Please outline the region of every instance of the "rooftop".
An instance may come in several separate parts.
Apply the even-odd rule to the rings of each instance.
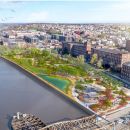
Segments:
[[[118,49],[111,49],[105,48],[102,48],[98,49],[94,49],[97,50],[102,51],[110,53],[119,54],[130,54],[129,52],[117,50]]]
[[[123,65],[128,66],[130,67],[130,61],[128,62],[123,63]]]
[[[84,43],[76,42],[69,42],[68,44],[80,46],[84,46]]]

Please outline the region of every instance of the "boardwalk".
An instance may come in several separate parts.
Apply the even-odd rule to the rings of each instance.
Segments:
[[[91,115],[92,113],[88,111],[85,111],[82,109],[77,105],[67,99],[54,90],[49,86],[41,82],[26,72],[17,67],[9,62],[5,61],[4,59],[0,58],[0,128],[3,130],[9,130],[10,128],[11,118],[14,114],[15,112],[19,111],[23,113],[33,114],[34,115],[40,118],[43,122],[47,124],[65,120],[69,120]]]

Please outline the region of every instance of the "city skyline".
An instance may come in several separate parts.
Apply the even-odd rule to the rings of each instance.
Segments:
[[[0,23],[130,23],[130,18],[128,17],[130,10],[130,2],[126,1],[80,1],[82,2],[76,1],[0,1],[0,9],[1,13],[0,18]]]

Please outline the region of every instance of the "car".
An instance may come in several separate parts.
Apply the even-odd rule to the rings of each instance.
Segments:
[[[124,124],[127,124],[129,122],[127,121],[123,121]]]
[[[124,121],[122,120],[117,120],[117,123],[122,123]]]
[[[116,125],[118,124],[118,120],[116,120],[114,121]]]
[[[127,119],[130,119],[130,116],[128,116]]]
[[[127,117],[122,117],[123,120],[127,120],[129,118]]]

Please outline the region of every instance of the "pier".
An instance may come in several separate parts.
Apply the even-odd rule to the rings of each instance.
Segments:
[[[13,121],[12,119],[11,125],[13,130],[38,130],[46,126],[45,125],[38,117],[37,117],[33,115],[27,114],[23,114],[19,112],[17,112],[17,116],[13,116]]]

